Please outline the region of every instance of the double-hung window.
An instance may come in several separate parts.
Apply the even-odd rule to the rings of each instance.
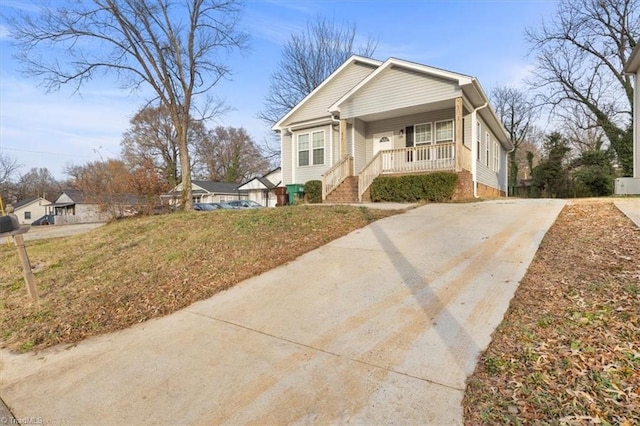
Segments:
[[[476,138],[477,152],[477,161],[481,161],[481,140],[482,136],[481,131],[481,125],[478,121],[477,126]]]
[[[490,162],[490,146],[491,142],[490,133],[486,131],[485,136],[485,166],[489,168]]]
[[[312,134],[313,164],[316,165],[320,165],[324,164],[324,159],[325,155],[324,154],[325,150],[324,135],[324,130],[319,132],[315,132]]]
[[[449,120],[445,121],[435,122],[435,144],[441,144],[450,143],[451,145],[443,147],[438,147],[437,156],[438,159],[442,159],[445,158],[449,159],[454,157],[454,148],[453,144],[454,140],[454,124],[453,120]]]
[[[308,132],[307,134],[302,134],[298,135],[298,166],[307,166],[310,164],[309,149],[309,136]]]
[[[320,165],[325,163],[325,152],[324,131],[318,131],[320,132],[307,133],[298,135],[298,166]]]
[[[433,142],[432,123],[422,123],[414,126],[414,137],[416,149],[416,158],[418,161],[427,160],[430,158],[429,148],[425,147],[425,145],[431,145]],[[423,146],[423,148],[419,147]]]
[[[497,141],[493,141],[493,170],[497,172],[498,172],[500,168],[499,159],[499,145]]]

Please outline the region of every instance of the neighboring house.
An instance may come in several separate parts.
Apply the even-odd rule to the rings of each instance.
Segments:
[[[507,195],[507,153],[514,148],[495,111],[488,104],[488,98],[475,77],[392,58],[383,62],[354,55],[272,127],[281,135],[281,159],[283,184],[303,184],[310,180],[322,180],[323,200],[345,202],[366,200],[372,180],[379,175],[417,174],[438,171],[456,172],[460,177],[456,194],[458,198]],[[350,187],[348,191],[333,191],[340,187]]]
[[[192,199],[194,203],[203,203],[224,202],[232,200],[247,199],[248,197],[247,192],[238,190],[238,183],[227,183],[207,181],[197,180],[192,180],[191,184],[192,190]],[[180,183],[168,193],[161,195],[161,199],[171,205],[179,204],[181,197],[182,187],[182,183]]]
[[[46,215],[47,211],[46,206],[52,203],[42,197],[30,197],[13,204],[14,213],[17,217],[20,224],[30,224]]]
[[[624,68],[624,73],[633,76],[634,84],[633,113],[632,121],[633,131],[633,178],[622,178],[616,179],[615,186],[615,190],[616,194],[631,194],[640,195],[640,44],[636,44]]]
[[[53,220],[55,225],[103,222],[107,221],[111,218],[111,214],[100,207],[98,203],[92,201],[83,190],[75,189],[65,189],[58,195],[53,203],[46,206],[48,214],[53,215]]]
[[[260,177],[256,177],[238,186],[237,190],[245,191],[248,195],[248,199],[252,200],[266,207],[276,207],[277,198],[275,192],[276,187],[281,186],[282,178],[281,168],[279,167]]]

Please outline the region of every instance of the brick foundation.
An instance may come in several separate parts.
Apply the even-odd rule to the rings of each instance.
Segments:
[[[483,198],[496,198],[505,197],[506,193],[496,188],[493,188],[483,184],[479,183],[477,185],[477,191],[478,197]]]

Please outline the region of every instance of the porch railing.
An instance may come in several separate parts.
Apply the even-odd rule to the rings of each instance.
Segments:
[[[337,188],[345,179],[353,174],[353,158],[351,155],[347,155],[330,169],[322,175],[322,200],[324,201],[327,195]]]
[[[455,161],[455,143],[442,143],[444,144],[425,145],[398,149],[386,150],[378,152],[362,171],[359,175],[358,196],[360,203],[362,200],[362,196],[372,183],[375,178],[382,174],[404,174],[420,172],[435,171],[455,170],[456,166]]]

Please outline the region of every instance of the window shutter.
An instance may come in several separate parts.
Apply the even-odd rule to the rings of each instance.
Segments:
[[[413,147],[414,145],[414,127],[412,126],[407,126],[405,129],[405,135],[406,147]]]

